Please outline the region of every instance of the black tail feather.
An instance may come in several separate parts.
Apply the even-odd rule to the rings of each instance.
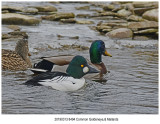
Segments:
[[[43,60],[38,63],[34,64],[34,68],[47,70],[50,71],[51,71],[54,65],[55,64],[51,62],[46,60]]]

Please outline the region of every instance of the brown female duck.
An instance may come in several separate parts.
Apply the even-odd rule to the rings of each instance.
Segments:
[[[22,39],[18,41],[15,48],[15,51],[10,50],[2,49],[2,69],[5,70],[11,70],[15,71],[26,70],[28,68],[32,67],[29,57],[30,53],[29,55],[28,40],[24,39]]]

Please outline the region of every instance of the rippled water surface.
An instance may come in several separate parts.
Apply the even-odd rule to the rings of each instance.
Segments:
[[[22,83],[31,78],[33,73],[28,70],[15,72],[6,71],[2,71],[2,114],[20,114],[24,113],[29,114],[33,113],[40,114],[48,113],[55,114],[158,114],[158,48],[157,50],[158,40],[139,41],[125,40],[112,40],[87,27],[93,25],[67,24],[59,24],[59,22],[42,21],[41,25],[35,26],[20,26],[23,30],[27,32],[29,36],[29,41],[30,51],[32,55],[31,59],[33,63],[40,61],[39,57],[46,56],[50,56],[62,54],[67,54],[82,55],[89,58],[88,50],[84,50],[80,51],[72,48],[67,49],[63,45],[79,45],[89,47],[92,40],[100,39],[105,42],[108,52],[112,54],[113,58],[105,57],[103,55],[103,61],[110,73],[105,76],[106,81],[101,82],[97,82],[89,80],[86,80],[86,86],[79,90],[74,92],[64,92],[55,90],[49,87],[41,86],[28,87]],[[73,4],[70,3],[66,4],[62,3],[54,5],[59,9],[57,11],[75,12],[76,14],[83,13],[88,13],[92,15],[93,11],[81,11],[75,10],[75,6],[83,6],[89,4],[79,4],[81,3]],[[9,41],[2,41],[2,48],[10,49],[14,49],[16,43]],[[7,32],[6,25],[2,25],[2,32]],[[23,6],[32,4],[30,3],[16,3]],[[101,20],[89,19],[95,22],[93,26]],[[43,5],[53,5],[49,3],[43,3]],[[35,3],[31,5],[38,5],[41,3]],[[79,39],[73,39],[78,35]],[[8,3],[11,5],[15,5],[15,3]],[[62,35],[64,37],[58,37],[58,35]],[[4,6],[7,3],[3,3]]]

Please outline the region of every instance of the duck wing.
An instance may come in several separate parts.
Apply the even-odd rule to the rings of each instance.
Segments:
[[[43,59],[53,63],[60,66],[69,64],[71,60],[72,60],[74,56],[73,55],[67,56],[63,55],[61,56],[56,56],[45,58],[43,58]]]
[[[47,80],[52,81],[57,80],[58,81],[60,77],[69,76],[65,73],[61,72],[45,72],[47,73],[43,73],[36,76],[29,80],[24,83],[26,85],[36,86],[40,86],[42,85],[38,82],[47,81],[49,81]]]
[[[46,72],[51,72],[53,68],[57,67],[56,68],[58,67],[56,66],[60,66],[62,69],[62,66],[68,65],[74,56],[70,55],[70,56],[63,55],[61,56],[55,56],[51,57],[43,58],[43,60],[39,62],[34,64],[33,68],[29,69],[36,74],[40,74]],[[61,71],[64,72],[66,71]],[[64,70],[66,70],[65,68]]]

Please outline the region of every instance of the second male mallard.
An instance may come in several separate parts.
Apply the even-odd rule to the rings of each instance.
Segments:
[[[96,40],[91,44],[89,52],[90,54],[90,61],[87,60],[89,64],[101,72],[97,73],[98,74],[88,74],[83,77],[88,78],[99,78],[103,76],[103,74],[106,74],[107,72],[107,71],[106,67],[102,61],[102,55],[107,56],[113,57],[112,56],[112,55],[108,53],[105,47],[105,43],[101,40]],[[34,68],[30,69],[35,73],[40,73],[54,71],[58,71],[65,72],[68,66],[68,65],[74,56],[70,55],[72,56],[57,56],[45,58],[40,62],[36,64],[34,64]]]

